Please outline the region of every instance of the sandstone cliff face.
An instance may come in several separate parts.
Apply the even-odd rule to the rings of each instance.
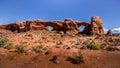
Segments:
[[[49,21],[35,20],[28,20],[25,22],[19,21],[21,22],[17,22],[10,24],[4,25],[0,25],[0,33],[15,32],[19,32],[17,33],[22,32],[30,31],[39,30],[48,30],[48,26],[54,27],[53,28],[52,32],[53,31],[63,31],[65,33],[79,33],[79,32],[84,34],[91,35],[102,35],[104,34],[102,21],[101,20],[99,16],[93,16],[91,19],[91,23],[83,22],[78,22],[71,20],[73,19],[68,18],[63,21]],[[79,30],[80,25],[81,26],[85,26],[84,30],[82,31]]]
[[[102,21],[99,16],[93,16],[91,19],[91,35],[103,35],[104,34]]]

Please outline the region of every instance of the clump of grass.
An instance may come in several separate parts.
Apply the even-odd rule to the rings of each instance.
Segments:
[[[112,51],[119,50],[117,48],[112,46],[110,46],[106,47],[106,50],[108,51]]]
[[[120,39],[115,39],[114,43],[116,44],[114,45],[120,45]]]
[[[13,43],[9,43],[3,48],[10,49],[14,48]]]
[[[6,38],[4,38],[0,40],[0,47],[5,47],[5,45],[10,41]]]
[[[101,49],[101,44],[97,42],[94,40],[93,40],[90,42],[85,43],[87,48],[90,49],[97,50]]]
[[[74,34],[77,36],[83,36],[79,33],[76,33],[78,34]]]
[[[35,46],[31,49],[34,51],[39,53],[43,48],[43,45],[38,45],[40,46]]]
[[[12,49],[13,47],[13,43],[10,43],[8,38],[4,38],[0,40],[0,47],[1,47],[8,49]]]
[[[25,53],[26,52],[25,47],[26,46],[17,45],[16,48],[19,53]]]
[[[83,54],[79,51],[78,53],[73,53],[73,56],[72,57],[68,57],[67,60],[68,61],[69,61],[74,64],[79,64],[84,62],[83,58]]]

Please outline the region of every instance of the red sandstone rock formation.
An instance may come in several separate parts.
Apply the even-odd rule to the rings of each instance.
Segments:
[[[9,25],[0,25],[0,34],[11,33],[13,33],[11,31],[6,29],[6,27]]]
[[[91,19],[91,35],[103,35],[104,34],[102,21],[99,16],[93,16]]]
[[[24,30],[25,24],[24,22],[14,22],[16,23],[7,24],[3,25],[0,25],[0,33],[7,33],[16,32],[17,30],[18,34],[20,32],[24,32],[20,30]]]
[[[111,30],[108,30],[107,33],[107,35],[113,35]]]
[[[68,18],[63,21],[49,21],[35,20],[28,20],[25,22],[17,22],[10,24],[4,25],[0,25],[0,33],[7,33],[7,31],[10,32],[16,32],[17,30],[18,34],[20,32],[30,31],[37,30],[48,30],[48,26],[54,27],[53,28],[53,30],[56,31],[63,31],[65,33],[69,32],[70,33],[78,33],[80,31],[79,28],[81,26],[85,26],[84,30],[79,33],[82,33],[90,35],[102,35],[104,34],[102,22],[99,16],[93,16],[91,19],[91,23],[83,22],[78,22],[71,20],[73,19]]]
[[[13,32],[17,31],[19,34],[20,30],[20,26],[18,24],[14,23],[10,24],[8,24],[6,28],[8,30],[12,31]]]
[[[85,27],[83,31],[80,31],[80,33],[90,35],[90,33],[91,25],[89,23],[85,22],[78,22],[77,20],[76,24],[77,22],[78,27],[82,26],[86,26]]]
[[[14,23],[17,24],[19,26],[20,30],[20,32],[25,32],[25,22],[21,21],[16,22]]]
[[[45,27],[51,26],[52,28],[53,26],[53,30],[51,31],[63,31],[63,21],[47,21],[49,22],[45,22]]]
[[[25,26],[25,31],[38,30],[46,29],[45,26],[44,21],[40,20],[27,20]]]
[[[75,33],[73,32],[78,32],[78,30],[79,30],[77,25],[72,19],[68,18],[64,20],[63,27],[65,33],[69,31]]]

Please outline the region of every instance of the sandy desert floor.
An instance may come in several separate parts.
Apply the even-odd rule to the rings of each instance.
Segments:
[[[30,32],[17,33],[5,34],[0,34],[0,68],[120,68],[120,35],[110,36],[105,36],[107,35],[101,36],[88,36],[84,34],[65,34],[61,32],[49,31],[34,31]],[[94,45],[96,46],[89,47],[89,45]],[[100,47],[98,46],[99,44],[100,46]]]

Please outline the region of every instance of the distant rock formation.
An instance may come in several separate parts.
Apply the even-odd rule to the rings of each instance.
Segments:
[[[75,23],[72,19],[68,18],[66,20],[65,18],[63,25],[63,29],[65,33],[71,31],[69,32],[73,32],[73,33],[78,31],[79,30],[77,24],[78,23]]]
[[[108,30],[107,33],[107,35],[113,35],[111,30]]]
[[[91,19],[91,35],[103,35],[104,33],[102,21],[99,16],[93,16]]]
[[[45,26],[44,21],[40,20],[27,20],[25,26],[25,31],[40,30],[45,29],[46,29]]]
[[[80,33],[90,35],[91,28],[91,24],[86,22],[78,22],[77,20],[76,24],[77,22],[78,27],[82,26],[86,26],[85,27],[83,31],[80,30]]]
[[[72,33],[81,33],[89,35],[102,35],[104,34],[102,21],[101,20],[99,16],[93,16],[91,19],[91,23],[76,21],[71,20],[73,19],[68,18],[63,21],[50,21],[34,20],[28,20],[24,22],[22,21],[16,22],[11,24],[1,25],[0,26],[0,33],[4,33],[17,32],[19,33],[20,32],[34,31],[37,30],[48,30],[48,26],[49,26],[53,27],[52,31],[63,31],[65,33],[69,33],[67,32]],[[81,26],[85,26],[84,30],[83,31],[79,30],[80,25]]]

